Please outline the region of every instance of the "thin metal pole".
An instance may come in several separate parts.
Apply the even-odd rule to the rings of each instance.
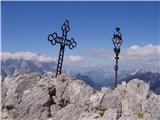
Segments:
[[[118,56],[116,56],[115,59],[116,59],[115,72],[115,89],[117,86],[117,82],[118,70]]]
[[[118,56],[120,51],[121,50],[116,48],[114,49],[115,53],[116,57],[115,56],[116,62],[116,64],[114,68],[115,72],[115,89],[117,87],[117,83],[118,71],[118,61],[119,57]]]

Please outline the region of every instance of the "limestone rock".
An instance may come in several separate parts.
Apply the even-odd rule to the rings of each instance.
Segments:
[[[143,102],[142,107],[145,114],[145,116],[144,116],[146,119],[149,118],[152,120],[155,120],[159,118],[160,120],[160,95],[158,96],[154,94],[152,95],[147,99]]]
[[[7,77],[2,81],[2,109],[1,120],[26,120],[30,119],[37,120],[158,120],[160,117],[160,96],[155,94],[149,89],[149,85],[140,80],[135,79],[126,84],[119,85],[113,90],[103,87],[100,91],[96,91],[84,82],[80,80],[73,80],[70,76],[64,75],[58,76],[56,79],[52,76],[48,76],[42,77],[38,75],[34,74],[24,75],[26,74],[17,76],[11,78]]]
[[[85,109],[81,108],[74,104],[71,104],[67,105],[67,106],[63,108],[59,111],[58,112],[53,118],[53,120],[77,120],[81,112],[85,111],[83,110]]]
[[[150,90],[149,87],[150,86],[142,81],[135,79],[133,80],[131,80],[127,85],[127,89],[128,93],[132,96],[136,95],[136,97],[135,98],[139,100],[137,101],[145,100],[149,94]]]
[[[101,105],[101,109],[106,109],[113,108],[119,110],[117,111],[121,111],[121,100],[120,102],[119,97],[114,95],[113,92],[112,90],[112,92],[105,94],[103,99],[102,100]]]
[[[53,104],[53,106],[52,104],[50,108],[51,112],[51,116],[55,116],[57,112],[62,108],[58,105]]]
[[[101,106],[100,106],[105,94],[101,92],[91,95],[90,99],[92,107],[91,105],[91,107],[96,109],[100,109]]]
[[[8,110],[12,118],[14,118],[14,119],[18,117],[19,113],[18,108],[19,103],[22,101],[23,92],[28,89],[33,87],[36,83],[40,79],[38,75],[34,74],[30,74],[32,75],[21,75],[17,77],[13,78],[6,78],[3,83],[2,82],[4,88],[3,89],[5,88],[6,89],[5,93],[1,93],[6,95],[2,96],[4,97],[3,100],[5,100],[5,106],[2,107],[4,107]]]
[[[49,109],[50,109],[49,107],[51,100],[50,102],[50,97],[47,90],[45,89],[40,88],[38,87],[34,87],[34,88],[24,91],[23,98],[22,96],[22,101],[19,105],[20,118],[29,119],[37,119],[42,120],[46,119],[50,116]]]
[[[80,106],[85,106],[90,104],[90,97],[94,92],[93,88],[92,88],[82,81],[78,80],[73,80],[75,81],[70,82],[66,88],[66,89],[62,97],[63,98],[68,98],[68,99],[71,103],[76,104]]]
[[[104,114],[102,119],[105,120],[117,120],[117,115],[118,117],[117,113],[117,109],[110,109],[106,110]]]
[[[117,120],[144,120],[142,119],[136,119],[138,118],[131,116],[129,113],[128,115],[124,115]]]

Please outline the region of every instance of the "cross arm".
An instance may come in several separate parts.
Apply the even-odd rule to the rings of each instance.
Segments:
[[[69,39],[64,39],[61,37],[57,36],[57,33],[54,32],[53,34],[49,34],[48,39],[51,43],[53,45],[57,44],[55,43],[59,43],[59,44],[68,46],[70,49],[74,49],[72,48],[76,47],[77,44],[72,37],[69,41]]]

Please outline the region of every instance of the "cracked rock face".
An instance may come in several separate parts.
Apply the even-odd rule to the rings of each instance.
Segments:
[[[18,108],[20,113],[19,118],[22,119],[20,118],[29,119],[38,119],[40,120],[47,119],[49,115],[50,98],[49,94],[48,93],[47,89],[45,89],[37,87],[34,87],[28,90],[24,91],[22,99],[22,101],[19,105]]]
[[[56,79],[51,76],[41,77],[35,74],[21,75],[10,78],[6,78],[1,82],[2,90],[2,99],[1,103],[2,111],[1,119],[4,120],[66,120],[160,120],[160,96],[155,94],[150,90],[148,85],[143,82],[139,80],[132,80],[127,84],[118,85],[113,91],[109,89],[104,87],[101,91],[96,91],[81,80],[72,80],[71,77],[64,75],[58,76]]]

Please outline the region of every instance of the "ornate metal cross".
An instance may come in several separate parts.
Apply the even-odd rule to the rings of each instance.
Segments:
[[[56,77],[61,74],[62,68],[63,59],[64,55],[65,46],[67,46],[71,49],[74,49],[72,48],[76,47],[77,43],[75,42],[73,38],[69,39],[67,39],[67,33],[68,33],[70,29],[69,25],[69,21],[67,20],[65,20],[65,21],[61,28],[62,32],[62,36],[60,38],[57,34],[57,33],[54,32],[53,34],[49,34],[48,39],[51,43],[53,45],[57,44],[56,43],[60,44],[60,48],[58,62],[56,72]]]

